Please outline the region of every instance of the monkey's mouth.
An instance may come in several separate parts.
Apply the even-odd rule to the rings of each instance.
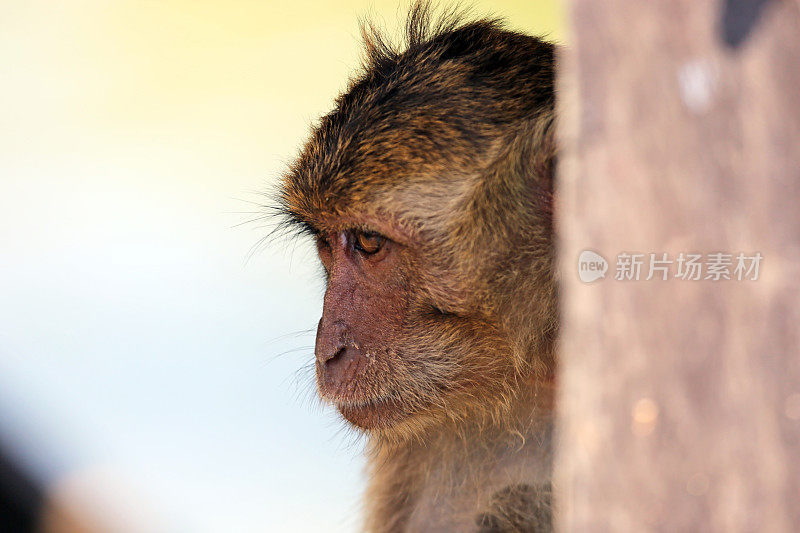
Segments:
[[[358,402],[335,402],[337,409],[346,420],[357,427],[367,430],[385,429],[395,424],[410,414],[408,406],[398,398],[390,395]]]
[[[370,363],[375,364],[375,359],[363,355],[358,348],[350,348],[341,350],[333,357],[322,363],[318,360],[316,364],[318,390],[322,398],[333,404],[345,420],[362,430],[375,430],[388,429],[413,413],[414,409],[408,401],[404,401],[401,394],[390,390],[378,391],[370,390],[369,383],[377,380],[381,377],[370,371]]]

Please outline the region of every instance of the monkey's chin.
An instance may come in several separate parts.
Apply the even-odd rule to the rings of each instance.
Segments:
[[[411,415],[406,406],[399,400],[392,398],[381,398],[362,402],[337,403],[336,407],[344,419],[353,425],[364,430],[384,430],[390,428]]]

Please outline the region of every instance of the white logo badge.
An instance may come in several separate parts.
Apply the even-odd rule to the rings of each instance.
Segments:
[[[590,250],[583,250],[579,256],[578,263],[578,275],[582,282],[589,283],[593,282],[601,278],[605,278],[605,275],[608,269],[608,263],[604,257]]]

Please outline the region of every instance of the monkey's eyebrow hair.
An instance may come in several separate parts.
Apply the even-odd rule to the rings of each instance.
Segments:
[[[294,211],[284,211],[284,225],[300,234],[315,236],[319,235],[321,232],[317,227]]]

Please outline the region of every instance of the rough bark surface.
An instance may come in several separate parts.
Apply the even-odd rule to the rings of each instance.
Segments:
[[[563,294],[560,394],[560,442],[556,481],[557,523],[564,531],[800,531],[800,2],[788,0],[770,2],[575,0],[571,1],[571,43],[561,59],[560,104],[562,149],[557,207]],[[759,252],[763,255],[758,281],[675,280],[675,263],[668,279],[647,280],[647,254],[640,281],[614,280],[618,253],[667,253],[674,261],[680,252],[715,253]],[[610,262],[605,279],[583,284],[577,276],[578,256],[583,249],[596,250]]]

